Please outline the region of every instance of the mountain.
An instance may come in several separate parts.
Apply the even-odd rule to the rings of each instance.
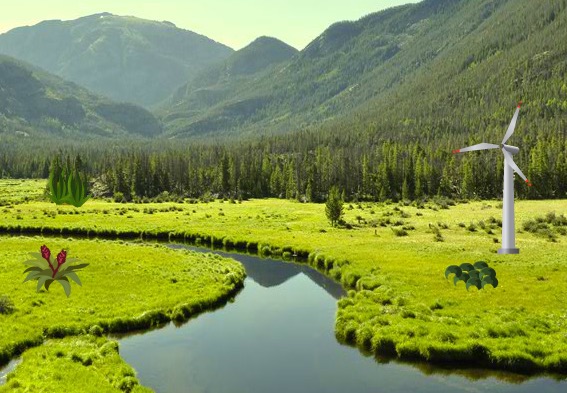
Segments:
[[[450,118],[456,133],[468,129],[498,127],[509,121],[509,112],[522,97],[527,103],[524,115],[537,123],[539,118],[561,118],[565,113],[567,39],[567,1],[535,2],[528,0],[425,0],[419,3],[404,5],[369,15],[355,22],[340,22],[332,25],[297,55],[256,77],[237,79],[214,100],[203,100],[195,114],[190,112],[196,101],[190,93],[170,107],[164,119],[168,135],[177,137],[213,136],[225,135],[234,136],[289,132],[314,127],[341,129],[359,129],[388,130],[390,136],[399,135],[398,131],[426,133],[446,127]],[[190,121],[179,122],[184,117]]]
[[[0,54],[0,135],[23,138],[28,137],[47,136],[78,140],[88,136],[140,136],[153,137],[161,132],[160,122],[146,109],[132,104],[116,103],[94,94],[83,88],[15,59]]]
[[[234,53],[224,61],[199,74],[192,80],[180,88],[171,99],[171,107],[167,108],[160,114],[171,123],[175,123],[177,128],[182,127],[196,127],[193,123],[211,107],[232,97],[238,92],[241,86],[248,86],[271,70],[278,69],[278,65],[288,61],[299,52],[296,49],[275,38],[262,36],[258,38],[242,49]],[[226,116],[239,116],[238,111],[230,113],[225,113]]]
[[[162,101],[172,94],[176,89],[203,69],[221,61],[233,53],[232,49],[196,33],[178,28],[170,22],[156,22],[125,16],[116,16],[106,12],[69,21],[49,20],[30,27],[16,28],[0,36],[0,52],[30,63],[117,101],[131,102],[149,107]]]

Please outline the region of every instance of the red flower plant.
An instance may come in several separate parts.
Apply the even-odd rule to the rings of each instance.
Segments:
[[[43,286],[48,290],[50,285],[55,281],[59,282],[63,287],[67,296],[70,296],[71,289],[69,277],[79,285],[82,285],[80,280],[76,273],[76,271],[89,265],[87,264],[70,264],[79,260],[72,258],[67,259],[67,251],[61,250],[56,257],[57,265],[55,268],[51,261],[51,252],[47,246],[44,245],[40,247],[40,253],[30,253],[35,259],[29,260],[23,263],[30,266],[23,273],[29,273],[24,282],[35,279],[38,279],[37,289],[38,293]],[[67,262],[63,268],[62,266]],[[45,263],[47,261],[47,267]]]
[[[63,265],[61,264],[65,263],[67,252],[64,250],[63,250],[57,255],[57,259],[58,265]]]

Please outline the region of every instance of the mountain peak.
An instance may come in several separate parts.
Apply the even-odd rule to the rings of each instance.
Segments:
[[[252,74],[261,71],[267,67],[274,64],[280,63],[289,59],[299,52],[298,50],[278,39],[273,37],[264,36],[260,36],[248,45],[236,52],[226,60],[226,67],[230,74]]]
[[[130,102],[150,107],[164,100],[179,86],[209,66],[223,61],[234,52],[231,48],[191,31],[174,27],[173,23],[147,20],[131,16],[119,16],[105,11],[73,20],[42,22],[34,26],[21,27],[0,35],[0,52],[28,62],[117,101]]]
[[[292,47],[291,46],[275,37],[267,36],[260,36],[251,42],[248,46],[259,45],[259,44],[266,45],[280,45],[288,47]]]

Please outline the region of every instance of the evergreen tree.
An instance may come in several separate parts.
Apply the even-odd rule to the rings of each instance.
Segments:
[[[332,226],[335,226],[342,217],[343,213],[343,201],[341,198],[339,188],[333,185],[329,191],[325,209],[326,215]]]

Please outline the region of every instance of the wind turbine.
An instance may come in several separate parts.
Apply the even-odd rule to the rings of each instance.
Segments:
[[[519,148],[505,144],[512,135],[515,128],[521,104],[521,102],[519,102],[511,122],[503,139],[501,145],[486,143],[482,143],[460,149],[453,150],[453,154],[458,153],[472,151],[494,149],[500,148],[504,156],[504,170],[503,195],[502,246],[498,251],[499,254],[519,254],[519,249],[515,247],[515,233],[514,210],[514,172],[518,173],[523,180],[531,187],[531,183],[515,163],[512,156],[519,152]]]

